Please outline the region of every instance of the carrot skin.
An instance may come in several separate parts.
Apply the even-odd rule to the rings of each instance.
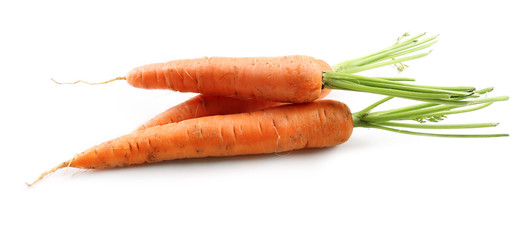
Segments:
[[[178,122],[189,119],[208,116],[240,113],[258,111],[266,108],[284,105],[285,103],[257,100],[247,100],[228,97],[217,96],[213,96],[202,94],[200,94],[182,103],[172,107],[154,117],[138,127],[135,131],[142,130],[146,128]],[[323,89],[321,96],[317,99],[322,99],[330,93],[330,89]]]
[[[179,122],[189,119],[217,115],[222,115],[256,111],[267,108],[285,104],[286,103],[256,100],[246,100],[228,97],[217,96],[213,96],[202,94],[200,94],[182,103],[172,107],[152,118],[137,128],[136,131],[156,126]]]
[[[324,100],[301,104],[291,104],[269,108],[255,112],[202,117],[148,128],[114,139],[93,147],[77,155],[68,163],[71,167],[95,169],[117,167],[186,158],[197,158],[213,156],[227,156],[281,152],[305,148],[327,147],[336,145],[344,142],[350,137],[353,127],[353,121],[349,108],[341,102],[330,100]]]
[[[246,99],[255,99],[269,101],[298,103],[315,101],[322,93],[322,71],[332,71],[331,67],[324,61],[307,56],[295,55],[293,56],[241,58],[218,57],[177,60],[164,63],[150,64],[135,68],[126,75],[127,82],[135,87],[153,89],[168,89],[183,92],[194,92],[217,96],[222,96]]]

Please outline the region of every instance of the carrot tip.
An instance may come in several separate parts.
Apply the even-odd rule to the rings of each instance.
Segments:
[[[34,181],[31,183],[27,183],[26,181],[26,185],[29,187],[33,187],[32,186],[37,183],[43,179],[47,176],[53,173],[59,169],[67,167],[70,165],[71,161],[66,161],[51,169],[50,170],[43,173]]]
[[[90,85],[95,85],[104,84],[115,81],[120,80],[126,80],[126,77],[118,77],[102,82],[89,82],[82,80],[78,80],[74,82],[59,82],[52,78],[50,79],[54,82],[58,84],[73,84],[82,83]]]

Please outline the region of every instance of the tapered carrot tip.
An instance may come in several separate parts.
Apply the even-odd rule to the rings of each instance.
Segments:
[[[126,80],[126,77],[116,77],[116,78],[101,82],[89,82],[82,80],[78,80],[74,82],[59,82],[52,78],[50,79],[53,81],[58,84],[73,84],[82,83],[91,85],[95,85],[104,84],[119,80]]]
[[[37,183],[43,179],[47,176],[53,173],[59,169],[67,167],[70,165],[70,161],[66,161],[51,169],[50,170],[43,173],[33,182],[31,183],[26,183],[27,186],[30,187]]]

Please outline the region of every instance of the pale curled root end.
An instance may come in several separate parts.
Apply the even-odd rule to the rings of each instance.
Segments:
[[[126,80],[126,77],[117,77],[113,79],[112,79],[102,82],[89,82],[82,80],[78,80],[74,82],[59,82],[52,78],[50,79],[53,81],[58,84],[73,84],[82,83],[90,85],[97,85],[104,84],[119,80]]]
[[[34,182],[30,183],[26,183],[27,186],[30,187],[37,183],[43,179],[47,176],[53,173],[59,169],[67,167],[71,166],[70,165],[71,161],[66,161],[51,169],[41,174]]]

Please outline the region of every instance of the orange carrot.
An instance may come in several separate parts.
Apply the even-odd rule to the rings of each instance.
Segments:
[[[314,101],[321,95],[324,89],[333,89],[348,90],[375,93],[390,96],[421,100],[431,102],[470,95],[474,88],[470,87],[432,87],[401,83],[396,81],[411,80],[406,78],[378,78],[358,76],[356,73],[384,66],[395,64],[402,70],[403,62],[426,56],[429,53],[409,54],[428,48],[436,42],[436,36],[420,39],[425,34],[420,34],[403,40],[399,38],[397,43],[380,51],[358,58],[345,61],[332,66],[321,60],[312,57],[299,55],[276,57],[247,57],[243,58],[221,57],[176,60],[163,63],[150,64],[135,68],[123,77],[128,83],[135,87],[151,89],[168,89],[183,92],[196,92],[210,95],[281,102],[299,103]]]
[[[42,174],[32,185],[60,168],[71,167],[90,169],[110,168],[185,158],[195,158],[213,156],[227,156],[281,152],[304,148],[333,146],[346,141],[351,135],[353,126],[379,129],[413,135],[443,137],[503,137],[509,134],[443,134],[408,131],[400,128],[441,129],[455,129],[493,127],[497,123],[453,124],[435,124],[447,115],[473,111],[484,108],[497,101],[507,101],[507,96],[478,98],[493,88],[477,90],[471,87],[430,87],[405,84],[393,81],[409,80],[401,78],[377,78],[357,76],[352,73],[390,64],[399,64],[404,61],[424,56],[424,54],[398,59],[401,55],[422,49],[434,43],[420,45],[435,39],[431,37],[425,41],[417,41],[418,36],[373,54],[340,63],[331,72],[329,65],[320,60],[302,56],[274,58],[211,58],[175,61],[162,64],[144,66],[133,70],[125,77],[113,79],[125,79],[135,86],[149,88],[167,88],[182,91],[195,91],[218,95],[226,95],[255,100],[239,100],[223,97],[200,96],[167,111],[132,133],[92,147]],[[389,96],[352,115],[346,104],[331,100],[326,100],[296,104],[285,104],[274,102],[262,102],[257,100],[270,100],[292,102],[312,101],[326,94],[322,87],[327,87],[385,94]],[[427,102],[416,105],[378,112],[371,112],[375,108],[395,96]],[[205,99],[214,100],[215,107],[203,109],[199,114],[206,116],[198,118],[199,105],[206,105]],[[320,88],[315,88],[317,71],[321,78]],[[400,122],[413,119],[424,124]],[[267,106],[276,106],[260,110],[256,110]]]
[[[271,107],[283,105],[284,103],[256,100],[246,100],[228,97],[214,96],[200,94],[178,105],[174,106],[159,114],[142,125],[135,130],[140,130],[155,126],[178,122],[189,119],[208,116],[250,112],[256,111]],[[318,98],[320,99],[324,98],[330,91],[322,91],[322,95]]]
[[[150,64],[135,68],[128,73],[125,78],[132,86],[151,89],[169,89],[184,92],[194,92],[220,96],[235,97],[245,99],[257,99],[270,101],[299,103],[314,101],[320,96],[323,88],[322,77],[323,71],[332,71],[331,67],[323,61],[307,56],[285,56],[280,57],[231,58],[221,57],[177,60],[164,63]]]
[[[186,158],[195,158],[213,156],[226,156],[280,152],[304,148],[324,147],[336,145],[346,141],[351,135],[353,126],[385,130],[399,133],[422,136],[470,138],[505,137],[509,134],[443,134],[409,131],[400,128],[437,129],[459,129],[493,127],[499,125],[495,123],[439,124],[434,123],[443,119],[448,115],[475,111],[486,107],[495,102],[508,100],[507,95],[497,97],[489,97],[467,101],[468,105],[460,105],[425,103],[377,112],[371,112],[375,108],[394,97],[387,97],[352,115],[346,104],[332,100],[323,100],[300,104],[287,104],[249,113],[210,116],[185,120],[177,123],[172,123],[146,128],[92,147],[42,174],[32,185],[60,168],[71,167],[91,169],[108,168]],[[478,94],[485,94],[493,89],[488,88],[477,91]],[[403,122],[409,120],[423,122],[419,124]]]
[[[327,147],[345,142],[352,135],[353,121],[349,108],[341,102],[330,100],[323,100],[304,104],[291,104],[269,108],[257,112],[202,117],[164,125],[147,128],[103,143],[76,155],[71,159],[42,174],[33,184],[39,181],[49,174],[66,166],[89,169],[97,169],[117,167],[186,158],[196,158],[212,156],[227,156],[281,152],[305,148]]]
[[[168,89],[183,92],[195,92],[210,95],[280,102],[300,103],[313,101],[330,89],[348,90],[372,93],[436,103],[442,103],[446,101],[453,104],[458,104],[458,98],[471,96],[476,88],[463,86],[455,87],[441,87],[417,85],[399,82],[413,79],[404,78],[370,77],[360,76],[355,73],[393,64],[397,65],[400,70],[404,68],[403,62],[427,56],[428,52],[411,55],[410,54],[427,48],[433,45],[437,36],[420,39],[424,33],[404,40],[398,39],[397,43],[380,51],[359,58],[347,60],[332,66],[323,61],[312,57],[299,55],[278,57],[247,57],[243,58],[221,57],[176,60],[163,63],[150,64],[135,68],[127,73],[125,77],[119,77],[102,83],[124,79],[130,84],[136,87],[151,89]],[[72,83],[84,82],[80,80]]]
[[[136,131],[156,126],[179,122],[184,120],[208,116],[251,112],[270,107],[278,106],[285,103],[256,100],[246,100],[227,97],[204,95],[205,94],[200,94],[182,103],[172,107],[161,113],[156,116],[137,128]]]

